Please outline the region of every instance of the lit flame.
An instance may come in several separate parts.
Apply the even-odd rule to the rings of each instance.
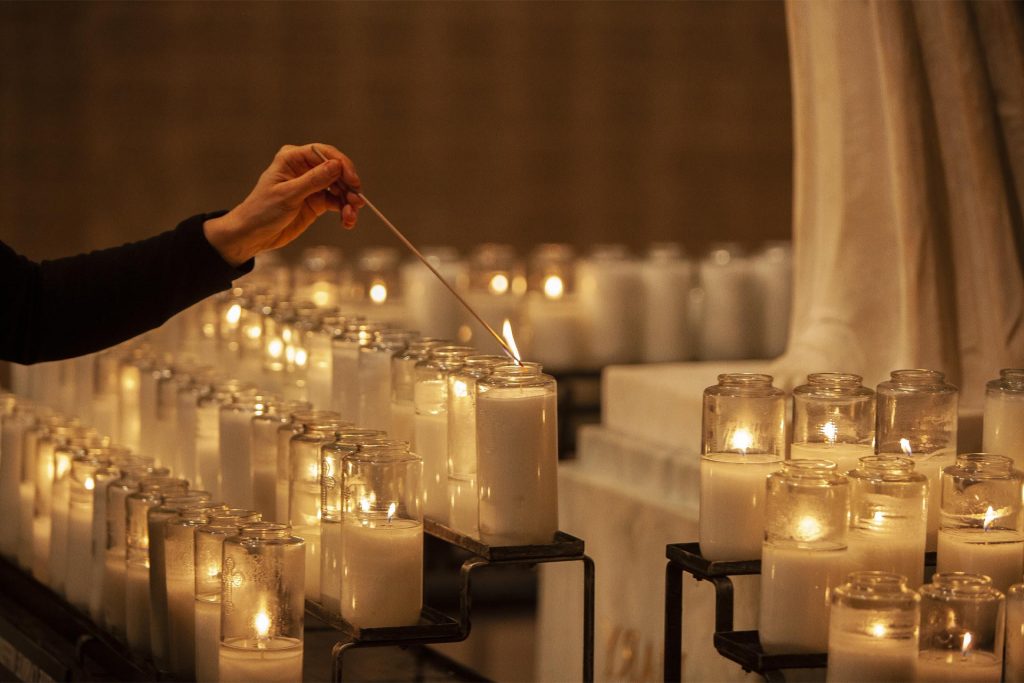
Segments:
[[[308,358],[308,352],[303,348],[298,348],[295,352],[294,357],[294,361],[297,366],[303,367],[307,364]]]
[[[327,283],[319,282],[314,285],[313,290],[310,298],[317,307],[325,307],[331,303],[332,297],[330,289],[332,287]]]
[[[837,426],[831,420],[822,426],[821,431],[830,445],[836,443],[838,432]]]
[[[387,513],[387,520],[389,524],[390,524],[396,512],[397,506],[395,502],[390,502]]]
[[[317,463],[309,463],[308,468],[308,475],[311,480],[319,478],[319,469]]]
[[[912,450],[909,439],[905,438],[900,438],[899,442],[901,449],[906,456],[912,456]]]
[[[90,476],[85,479],[84,484],[84,489],[92,491],[95,487],[95,483],[94,479]],[[991,511],[991,508],[988,509]]]
[[[225,317],[226,322],[232,325],[237,325],[241,318],[242,309],[239,304],[235,303],[230,306],[226,312]]]
[[[498,273],[493,275],[489,283],[489,288],[492,293],[496,295],[503,295],[508,291],[510,284],[509,278],[504,273]]]
[[[804,516],[798,521],[795,535],[798,541],[812,541],[817,540],[821,537],[823,529],[821,524],[816,518],[809,516]]]
[[[252,340],[259,339],[262,333],[262,331],[259,325],[251,325],[246,328],[245,333],[248,338]]]
[[[877,638],[882,638],[886,637],[887,633],[887,629],[884,623],[880,622],[874,622],[870,627],[870,631],[871,635]]]
[[[522,359],[513,336],[510,321],[505,318],[502,329],[502,335],[512,352],[513,356],[517,363],[521,363]]]
[[[360,508],[363,513],[368,513],[371,508],[371,503],[367,498],[363,497],[360,501]]]
[[[564,284],[561,278],[557,275],[548,275],[543,282],[543,290],[546,297],[550,299],[558,299],[562,297],[564,293]]]
[[[369,290],[369,297],[372,302],[376,304],[381,304],[385,302],[388,296],[388,291],[385,284],[378,282],[372,285]]]
[[[742,427],[735,430],[731,437],[731,449],[742,453],[746,453],[748,449],[752,447],[754,441],[752,433],[747,429]]]
[[[266,638],[269,634],[271,626],[271,619],[264,611],[259,611],[254,618],[254,625],[258,638]]]
[[[885,516],[881,510],[876,510],[873,514],[872,519],[872,523],[879,526],[884,522]]]
[[[998,516],[992,506],[989,506],[985,514],[983,525],[985,531],[987,531]]]
[[[971,648],[972,639],[972,635],[969,631],[964,633],[963,638],[961,649],[961,655],[965,657]]]
[[[453,383],[453,388],[454,396],[458,398],[464,398],[468,397],[468,387],[465,381],[461,380],[455,380]]]
[[[284,345],[280,339],[275,338],[268,343],[267,350],[270,357],[275,359],[280,358],[284,349]]]

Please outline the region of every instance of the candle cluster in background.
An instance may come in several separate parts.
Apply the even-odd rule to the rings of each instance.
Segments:
[[[1024,452],[1022,371],[1009,369],[989,384],[984,419],[987,453],[956,454],[958,389],[944,382],[942,373],[926,370],[898,370],[874,392],[862,386],[860,376],[836,373],[816,373],[793,392],[792,443],[786,448],[785,393],[773,387],[771,376],[751,374],[722,375],[718,385],[705,389],[701,473],[700,544],[702,554],[709,560],[761,560],[759,631],[762,647],[769,653],[829,652],[829,681],[1018,681],[1022,677],[1020,647],[1024,631],[1018,604],[1024,587],[1024,473],[1015,467]],[[937,550],[937,572],[930,581],[924,575],[925,550]]]
[[[270,294],[266,268],[249,284],[204,301],[142,339],[91,356],[17,370],[16,394],[2,394],[0,429],[0,505],[14,522],[0,528],[0,552],[55,590],[143,657],[178,678],[208,681],[295,681],[302,676],[304,602],[311,599],[356,627],[397,627],[418,624],[422,607],[424,522],[457,523],[458,532],[497,546],[552,543],[557,529],[557,413],[555,381],[538,364],[479,351],[344,312],[338,265],[330,250],[317,250],[293,279],[297,300]],[[347,282],[385,303],[384,289],[400,268],[380,253]],[[513,348],[512,326],[506,317],[506,335]]]

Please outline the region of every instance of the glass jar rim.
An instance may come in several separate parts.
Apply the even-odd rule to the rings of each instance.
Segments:
[[[1000,376],[988,382],[986,386],[991,390],[997,390],[1008,391],[1014,393],[1024,393],[1024,368],[1005,368],[1000,370]]]
[[[909,603],[920,601],[920,597],[908,587],[908,579],[904,576],[893,572],[877,571],[857,571],[848,574],[844,583],[836,589],[836,594],[868,601],[888,601],[896,597],[902,597]]]
[[[938,572],[933,575],[931,583],[923,585],[919,590],[920,594],[931,599],[946,601],[966,598],[974,600],[998,601],[1003,599],[1003,593],[994,587],[990,576],[957,571],[959,572]]]
[[[1014,460],[1003,455],[988,453],[963,453],[957,454],[955,464],[950,469],[955,469],[965,473],[976,479],[1004,478],[1014,471]]]
[[[356,450],[346,454],[344,460],[372,464],[392,464],[406,462],[415,462],[423,460],[420,456],[411,452],[409,443],[405,441],[389,439],[374,442],[359,444]]]
[[[246,540],[267,539],[278,539],[291,537],[291,529],[290,525],[260,521],[258,522],[247,523],[239,526],[239,537]]]
[[[913,459],[905,456],[890,454],[876,454],[861,457],[858,459],[859,463],[858,468],[868,472],[892,475],[909,474],[916,474],[915,463]]]
[[[765,373],[743,372],[737,373],[723,373],[718,375],[717,379],[719,385],[728,386],[771,386],[774,379],[772,375]]]

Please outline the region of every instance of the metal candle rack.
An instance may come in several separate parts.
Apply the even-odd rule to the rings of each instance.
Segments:
[[[593,682],[594,608],[594,584],[595,570],[593,560],[584,553],[584,541],[559,530],[551,544],[515,546],[490,546],[427,518],[424,530],[432,536],[469,552],[474,555],[464,561],[460,569],[459,616],[457,620],[429,606],[424,606],[419,624],[413,626],[359,629],[338,616],[328,612],[315,602],[306,601],[306,611],[342,633],[332,652],[332,681],[341,681],[343,676],[342,659],[348,650],[364,647],[401,646],[457,642],[467,639],[471,629],[471,575],[477,569],[489,566],[527,566],[555,562],[583,562],[584,590],[582,681]]]
[[[668,682],[681,681],[683,606],[682,592],[683,572],[689,573],[697,580],[708,580],[715,587],[715,626],[712,643],[720,655],[738,664],[746,671],[757,673],[769,681],[783,681],[783,669],[822,668],[827,667],[827,653],[767,654],[761,648],[758,631],[736,631],[733,627],[734,603],[732,576],[761,574],[761,560],[737,561],[713,561],[705,559],[701,554],[699,543],[667,544],[666,551],[668,562],[666,567],[664,641],[664,680]],[[925,554],[925,567],[935,567],[935,552]]]

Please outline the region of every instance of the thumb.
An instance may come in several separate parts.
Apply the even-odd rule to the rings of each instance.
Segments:
[[[331,159],[311,169],[302,175],[281,184],[281,188],[288,197],[301,200],[310,195],[326,189],[340,178],[343,168],[340,161]]]

